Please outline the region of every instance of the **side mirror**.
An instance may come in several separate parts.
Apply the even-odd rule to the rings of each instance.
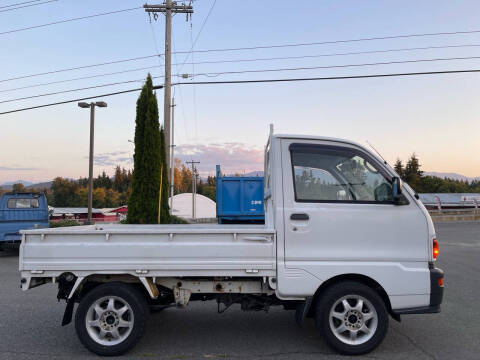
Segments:
[[[392,193],[394,198],[399,197],[402,193],[402,187],[403,189],[402,180],[398,177],[394,177],[392,180]]]
[[[403,204],[402,187],[403,189],[402,180],[398,177],[394,177],[392,180],[392,194],[394,202],[397,206]]]

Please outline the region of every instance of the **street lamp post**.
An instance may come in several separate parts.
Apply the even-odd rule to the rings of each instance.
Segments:
[[[78,103],[78,106],[82,108],[90,108],[90,138],[89,161],[89,168],[88,203],[88,215],[87,222],[90,226],[92,223],[92,214],[93,192],[93,169],[94,147],[94,127],[95,107],[107,107],[107,103],[102,101],[98,102],[93,102],[89,103],[83,102]]]

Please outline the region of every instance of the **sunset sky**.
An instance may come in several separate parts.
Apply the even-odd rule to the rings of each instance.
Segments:
[[[227,85],[182,85],[174,87],[176,102],[175,140],[178,157],[183,160],[200,160],[200,172],[213,174],[217,163],[228,172],[261,170],[263,166],[263,149],[268,133],[268,124],[274,123],[275,132],[320,135],[351,139],[363,144],[370,142],[392,164],[398,156],[405,161],[411,153],[417,153],[424,171],[454,172],[472,177],[480,175],[480,73],[286,83]],[[480,1],[474,1],[333,1],[321,0],[289,1],[217,0],[206,22],[214,0],[193,1],[195,12],[191,23],[179,14],[173,20],[174,51],[188,51],[203,25],[194,50],[228,49],[444,32],[472,32],[467,34],[405,37],[390,39],[230,51],[215,51],[173,55],[173,65],[172,74],[196,74],[192,81],[174,75],[173,82],[322,77],[405,72],[480,69]],[[43,5],[0,13],[0,112],[48,103],[140,87],[149,70],[154,77],[154,84],[162,84],[163,56],[13,80],[7,79],[50,71],[151,55],[164,52],[164,15],[151,23],[141,9],[11,33],[7,31],[66,19],[141,6],[145,1],[127,0],[82,1],[60,0]],[[88,174],[89,111],[69,104],[0,116],[0,183],[20,179],[36,182],[46,181],[58,176],[77,178]],[[132,168],[134,125],[137,92],[113,97],[97,98],[108,102],[108,108],[96,110],[95,175],[104,170],[111,175],[116,164]],[[377,65],[285,71],[225,74],[219,72],[264,70],[455,58],[472,58]],[[129,81],[128,83],[9,102],[17,98],[113,83]],[[127,70],[126,73],[12,90],[16,88]],[[161,90],[157,94],[163,115],[163,94]],[[294,59],[259,60],[274,57],[298,57]]]

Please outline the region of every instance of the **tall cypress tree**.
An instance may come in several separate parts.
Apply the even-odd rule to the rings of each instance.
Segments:
[[[156,95],[153,91],[153,85],[151,77],[149,73],[145,84],[137,101],[136,112],[134,167],[132,186],[132,191],[129,199],[128,208],[127,222],[133,224],[153,224],[157,223],[158,215],[158,205],[160,185],[160,175],[161,167],[165,168],[165,156],[162,157],[162,138],[160,130],[158,114],[158,105]],[[168,188],[168,180],[164,174],[162,181],[162,187]],[[168,201],[166,213],[168,213]],[[162,222],[169,219],[167,217]]]

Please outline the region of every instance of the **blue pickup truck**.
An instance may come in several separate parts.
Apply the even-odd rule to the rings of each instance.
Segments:
[[[49,227],[49,218],[47,202],[45,195],[40,193],[7,193],[0,196],[0,248],[3,243],[15,243],[21,240],[20,230],[40,228],[45,228]]]

